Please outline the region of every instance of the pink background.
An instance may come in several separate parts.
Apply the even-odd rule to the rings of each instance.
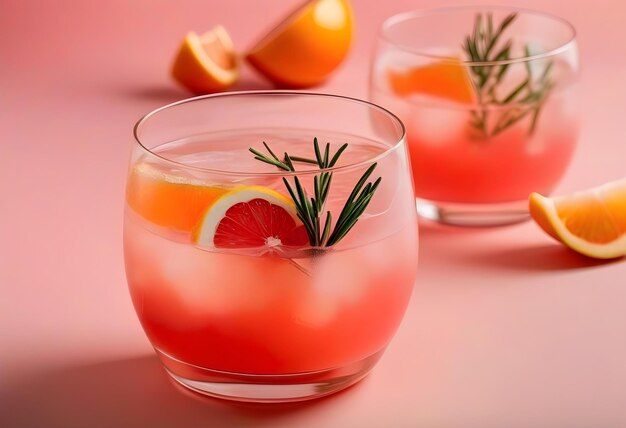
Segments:
[[[188,96],[168,79],[168,65],[181,38],[188,30],[205,31],[219,22],[227,27],[239,49],[247,49],[275,20],[302,0],[159,1],[149,0],[112,0],[100,2],[3,0],[0,4],[0,342],[0,427],[220,426],[317,427],[626,427],[626,261],[594,262],[559,247],[531,223],[486,230],[465,230],[422,224],[420,272],[411,304],[396,338],[371,376],[354,388],[330,398],[303,404],[273,406],[241,405],[196,397],[173,386],[159,367],[132,309],[123,271],[121,239],[124,182],[133,124],[141,115],[158,106]],[[592,186],[624,175],[626,160],[624,129],[626,106],[626,7],[618,0],[585,1],[537,0],[517,4],[563,15],[578,28],[583,67],[584,124],[580,147],[559,192]],[[385,16],[410,8],[471,2],[398,0],[375,1],[353,0],[358,28],[351,56],[321,91],[365,97],[368,62],[378,25]],[[243,88],[267,87],[249,69]]]

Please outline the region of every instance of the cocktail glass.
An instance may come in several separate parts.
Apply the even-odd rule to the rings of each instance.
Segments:
[[[396,113],[406,126],[419,215],[432,220],[459,225],[498,225],[528,219],[527,198],[533,190],[548,195],[559,182],[570,162],[579,134],[579,116],[576,89],[579,66],[574,27],[564,20],[544,13],[500,7],[456,7],[403,13],[387,19],[382,27],[370,74],[370,100]]]
[[[129,288],[137,315],[168,375],[186,387],[211,396],[244,401],[271,402],[303,400],[327,395],[356,383],[368,373],[381,356],[403,317],[415,281],[417,254],[417,218],[403,124],[391,113],[368,102],[339,96],[278,91],[229,93],[195,98],[168,105],[145,116],[137,123],[127,186],[124,231],[125,263]],[[289,235],[274,230],[304,230],[287,184],[297,193],[296,178],[307,199],[316,196],[323,172],[329,184],[326,203],[318,211],[331,213],[331,225],[336,227],[350,194],[367,169],[372,175],[361,191],[372,191],[374,179],[381,178],[365,209],[349,232],[333,245],[313,244],[296,233]],[[336,163],[323,168],[298,158],[316,158],[313,139],[318,138],[322,158],[328,142],[331,156],[345,143],[349,144]],[[288,151],[296,172],[283,170],[254,158],[250,146],[270,156],[263,143],[283,162]],[[268,201],[275,203],[268,212]]]

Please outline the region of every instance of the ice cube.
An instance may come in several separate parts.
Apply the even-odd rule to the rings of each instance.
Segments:
[[[353,249],[342,251],[331,251],[317,258],[314,264],[314,270],[312,283],[296,314],[298,321],[306,325],[317,327],[322,327],[333,321],[339,312],[347,306],[352,306],[358,303],[364,290],[369,286],[369,267],[362,265],[355,255],[359,250]]]
[[[467,126],[470,118],[470,111],[464,108],[437,100],[432,97],[413,95],[407,99],[413,104],[408,117],[403,118],[407,125],[407,131],[410,145],[412,140],[417,140],[419,144],[436,145],[440,145],[454,142],[463,137],[463,133],[467,130]]]
[[[234,255],[203,251],[188,245],[179,244],[177,249],[168,253],[167,259],[162,260],[160,267],[161,274],[166,282],[177,294],[190,311],[199,314],[209,314],[218,315],[241,311],[261,310],[268,302],[270,297],[259,282],[262,274],[260,263],[261,258]]]

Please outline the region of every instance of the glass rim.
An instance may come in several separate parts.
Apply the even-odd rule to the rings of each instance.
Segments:
[[[577,32],[574,26],[566,19],[550,13],[531,9],[515,7],[492,5],[466,5],[462,6],[453,6],[419,9],[415,9],[395,14],[385,19],[379,29],[378,38],[406,52],[435,60],[473,67],[484,66],[493,66],[524,63],[549,58],[565,52],[576,43]],[[421,49],[395,41],[387,33],[389,29],[398,24],[417,18],[421,18],[438,14],[444,14],[453,11],[468,11],[471,10],[498,11],[518,12],[522,14],[543,17],[567,27],[570,32],[569,38],[558,46],[545,52],[533,55],[527,55],[506,60],[488,61],[474,61],[466,59],[461,60],[453,59],[448,56],[429,53]]]
[[[209,94],[183,99],[157,108],[142,116],[135,124],[133,128],[133,135],[136,143],[148,154],[168,163],[190,170],[221,175],[258,177],[277,176],[282,176],[286,177],[299,175],[318,174],[322,172],[337,172],[355,169],[375,163],[385,158],[391,153],[401,147],[406,138],[406,130],[402,121],[393,113],[387,109],[372,102],[344,95],[288,90],[250,90],[248,91],[235,91]],[[321,169],[310,168],[297,171],[288,171],[258,172],[229,170],[200,167],[180,162],[158,154],[144,144],[139,135],[144,124],[159,113],[171,108],[208,99],[214,99],[227,97],[250,96],[255,95],[269,95],[317,97],[352,102],[383,113],[399,126],[400,134],[385,150],[371,157],[344,165]]]

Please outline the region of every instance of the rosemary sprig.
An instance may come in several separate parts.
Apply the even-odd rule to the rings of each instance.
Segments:
[[[528,61],[525,65],[526,77],[506,95],[498,97],[498,89],[510,69],[510,63],[495,65],[482,65],[470,67],[476,90],[479,108],[472,111],[471,125],[478,133],[483,138],[497,135],[527,116],[531,114],[531,124],[529,128],[529,134],[534,133],[543,104],[554,86],[551,76],[553,63],[549,62],[537,79]],[[465,38],[463,48],[470,62],[485,63],[510,60],[513,43],[511,39],[501,43],[503,35],[517,17],[517,13],[512,13],[505,17],[496,27],[491,13],[484,14],[480,13],[476,15],[472,33]],[[491,106],[504,107],[494,125],[490,126],[489,116]],[[526,57],[531,55],[527,44],[524,48]]]
[[[330,247],[338,243],[355,225],[369,204],[381,181],[381,176],[373,182],[367,182],[378,164],[372,164],[359,179],[345,203],[341,212],[334,226],[331,212],[326,210],[324,221],[322,220],[333,177],[333,172],[327,170],[334,167],[342,154],[347,149],[348,143],[344,144],[331,156],[330,143],[326,144],[322,153],[317,137],[313,141],[315,159],[296,156],[291,156],[285,152],[282,161],[264,141],[263,144],[268,153],[267,155],[253,148],[249,149],[259,161],[275,166],[284,171],[295,172],[294,161],[312,164],[316,164],[322,172],[313,176],[314,193],[313,197],[308,195],[298,176],[293,176],[293,185],[283,176],[283,182],[296,208],[297,215],[304,225],[312,247]]]

